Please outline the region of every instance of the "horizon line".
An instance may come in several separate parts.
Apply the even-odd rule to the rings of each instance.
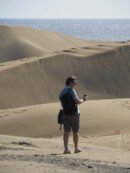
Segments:
[[[63,20],[64,19],[69,19],[67,20],[71,19],[69,20],[74,19],[112,19],[110,20],[115,19],[130,19],[130,18],[0,18],[1,19],[57,19],[61,20],[59,19]]]

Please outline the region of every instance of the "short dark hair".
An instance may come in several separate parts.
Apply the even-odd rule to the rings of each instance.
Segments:
[[[70,76],[72,77],[68,77],[66,80],[66,85],[70,85],[68,84],[75,82],[73,81],[77,79],[76,78],[75,76]]]

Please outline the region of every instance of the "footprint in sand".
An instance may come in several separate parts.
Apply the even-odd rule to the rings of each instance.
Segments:
[[[96,46],[102,47],[109,46],[107,45],[98,45]]]
[[[26,111],[28,111],[24,109],[24,110],[19,111],[15,112],[13,112],[14,114],[21,113]]]
[[[82,49],[91,49],[93,48],[87,47],[82,47]]]
[[[34,145],[30,142],[23,141],[15,142],[13,140],[12,144],[25,146],[35,147],[35,145]]]
[[[19,61],[27,61],[27,59],[22,59]]]
[[[9,116],[11,114],[6,114],[4,115],[0,115],[0,118]]]
[[[70,48],[73,50],[79,50],[76,48]]]
[[[63,52],[71,52],[71,50],[63,50]]]
[[[125,108],[130,109],[130,101],[122,101],[121,106]]]
[[[11,114],[6,114],[3,116],[9,116]]]

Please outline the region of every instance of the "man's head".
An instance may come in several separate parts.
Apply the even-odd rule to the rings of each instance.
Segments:
[[[76,84],[76,77],[72,76],[70,78],[69,76],[66,80],[66,86],[74,87]]]

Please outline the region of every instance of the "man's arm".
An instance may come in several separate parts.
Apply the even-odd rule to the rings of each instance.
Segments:
[[[81,104],[87,100],[85,98],[81,99],[77,98],[76,97],[75,102],[77,105],[80,104]]]
[[[79,99],[75,90],[76,89],[72,89],[71,92],[71,96],[72,96],[74,100],[77,105],[80,104],[81,104],[87,100],[86,97],[88,95],[84,95],[83,99]]]

